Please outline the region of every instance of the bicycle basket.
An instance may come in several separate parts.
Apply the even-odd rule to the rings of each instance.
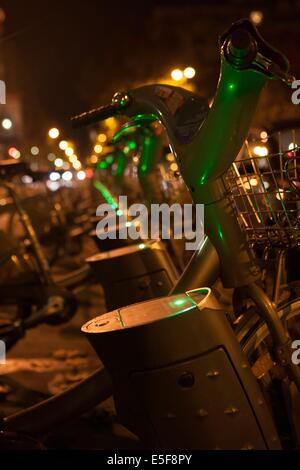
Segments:
[[[240,226],[246,233],[249,243],[253,246],[259,244],[290,247],[300,245],[300,149],[296,142],[300,143],[300,127],[296,129],[287,129],[270,134],[265,131],[260,131],[258,135],[247,140],[237,158],[228,171],[225,178],[225,183],[231,197]]]

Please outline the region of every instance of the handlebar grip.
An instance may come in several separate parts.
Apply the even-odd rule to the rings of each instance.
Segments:
[[[227,59],[231,64],[239,69],[245,68],[249,66],[255,58],[257,51],[257,45],[255,40],[251,34],[246,29],[238,28],[231,32],[230,36],[228,37],[226,50],[225,52]]]
[[[243,57],[247,55],[251,52],[252,48],[252,39],[248,31],[242,29],[238,29],[232,33],[230,40],[230,46],[229,44],[231,54],[235,57]]]
[[[109,104],[111,105],[102,106],[98,108],[94,109],[71,118],[72,127],[77,128],[89,125],[104,120],[117,114],[117,110],[116,106]]]

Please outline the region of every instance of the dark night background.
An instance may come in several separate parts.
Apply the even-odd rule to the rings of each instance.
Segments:
[[[16,93],[21,97],[23,116],[24,139],[29,143],[34,141],[38,144],[52,125],[59,127],[66,136],[74,136],[69,124],[69,117],[74,114],[109,101],[114,92],[147,81],[156,81],[177,66],[193,65],[197,71],[195,81],[198,91],[208,97],[213,95],[218,77],[218,37],[234,20],[248,16],[252,10],[262,10],[264,17],[260,30],[265,38],[273,45],[285,52],[291,62],[293,74],[300,78],[299,48],[300,44],[300,1],[263,1],[248,2],[236,0],[225,1],[164,1],[118,2],[111,0],[59,0],[9,0],[0,2],[6,14],[0,47],[0,53],[5,66],[5,78],[8,92]],[[279,102],[276,109],[266,95],[261,119],[276,120],[284,111]],[[299,113],[295,106],[286,111],[287,116]],[[284,101],[289,101],[288,92],[280,90],[276,96],[284,95]],[[274,99],[274,91],[268,95]]]

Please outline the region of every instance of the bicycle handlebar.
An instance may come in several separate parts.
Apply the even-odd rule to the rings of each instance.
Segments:
[[[7,159],[0,161],[0,179],[1,181],[6,180],[13,177],[18,174],[23,174],[27,172],[28,172],[28,168],[27,164],[23,161],[12,159]]]
[[[100,121],[114,116],[119,113],[118,107],[112,104],[110,104],[85,112],[84,112],[71,118],[71,123],[74,128],[78,128],[99,122]]]
[[[232,48],[238,52],[242,50],[245,51],[249,51],[250,47],[251,47],[252,41],[249,33],[246,31],[242,29],[238,29],[232,33],[231,38],[231,44]]]

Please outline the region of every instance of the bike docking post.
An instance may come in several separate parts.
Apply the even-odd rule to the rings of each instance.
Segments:
[[[82,329],[111,376],[116,407],[121,422],[141,439],[144,445],[150,448],[175,449],[277,449],[280,444],[265,402],[221,306],[208,287],[178,295],[160,298],[118,309],[87,322]],[[229,428],[231,432],[221,432]]]

